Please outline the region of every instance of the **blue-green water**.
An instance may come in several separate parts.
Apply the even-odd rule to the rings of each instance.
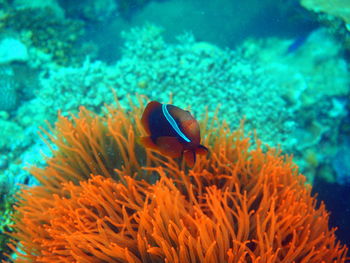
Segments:
[[[111,89],[115,90],[121,103],[127,106],[127,94],[143,94],[154,100],[166,102],[172,94],[174,104],[183,107],[191,105],[194,115],[200,116],[207,106],[211,114],[220,103],[219,119],[225,119],[234,129],[244,117],[247,130],[255,130],[264,143],[274,146],[280,146],[284,152],[291,154],[320,200],[324,201],[331,214],[330,225],[338,227],[337,236],[344,244],[350,245],[350,130],[349,105],[350,83],[349,64],[350,34],[348,30],[350,3],[338,9],[324,6],[323,1],[286,1],[252,0],[242,1],[164,0],[160,1],[138,0],[87,0],[79,1],[57,0],[44,1],[36,0],[2,0],[0,4],[0,149],[1,235],[9,229],[11,206],[14,201],[13,195],[21,188],[18,183],[32,186],[38,182],[23,168],[32,165],[45,166],[45,160],[41,155],[50,152],[37,134],[39,126],[46,126],[45,121],[54,124],[59,110],[65,115],[77,113],[80,104],[100,114],[104,104],[112,104],[114,100]],[[1,237],[2,252],[8,249]]]

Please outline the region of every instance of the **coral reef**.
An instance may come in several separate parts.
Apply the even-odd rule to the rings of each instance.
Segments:
[[[160,101],[167,101],[172,93],[175,104],[181,107],[196,105],[191,110],[199,117],[206,107],[213,113],[217,105],[221,104],[219,115],[230,122],[231,128],[238,126],[241,118],[245,117],[247,130],[256,130],[262,140],[272,146],[280,144],[283,150],[294,154],[297,162],[308,178],[309,183],[313,181],[315,172],[323,170],[329,181],[335,181],[333,174],[328,172],[331,162],[322,170],[321,164],[335,154],[331,149],[337,140],[337,129],[345,110],[341,99],[347,91],[348,75],[344,60],[339,57],[340,48],[337,43],[322,32],[313,34],[297,52],[290,54],[284,54],[291,41],[273,42],[261,45],[257,41],[247,42],[235,51],[221,49],[209,43],[196,41],[191,34],[185,34],[178,37],[178,42],[171,44],[164,42],[162,28],[152,25],[147,25],[123,33],[124,43],[121,59],[114,64],[108,65],[102,62],[87,59],[80,67],[64,67],[51,64],[39,73],[39,83],[35,80],[29,82],[21,91],[31,90],[35,91],[35,97],[19,107],[16,112],[15,119],[6,119],[7,123],[13,122],[12,126],[22,130],[24,141],[20,140],[11,144],[12,150],[7,157],[8,166],[4,172],[8,174],[20,174],[21,180],[27,178],[16,163],[22,165],[40,160],[38,143],[35,139],[37,127],[45,125],[44,120],[54,123],[59,110],[65,115],[78,112],[79,105],[84,105],[95,112],[99,112],[104,103],[113,103],[113,96],[109,96],[111,88],[115,90],[122,106],[128,107],[126,95],[130,91],[145,95]],[[323,154],[315,149],[322,142],[326,150]],[[23,74],[22,79],[28,80],[37,74]],[[338,84],[336,89],[328,88],[336,80]],[[14,70],[19,77],[22,70]],[[324,70],[329,70],[327,76],[323,75]],[[319,72],[315,70],[314,65],[318,65]],[[317,93],[317,88],[323,91]],[[315,116],[325,116],[320,119]],[[292,65],[285,68],[285,64]],[[46,62],[39,65],[50,64]],[[321,48],[320,43],[325,43]]]
[[[84,34],[83,22],[80,20],[64,19],[56,14],[56,11],[51,8],[37,8],[32,7],[28,8],[11,8],[0,17],[0,28],[3,35],[11,35],[14,31],[21,42],[32,49],[35,48],[45,53],[50,55],[55,62],[63,65],[76,63],[80,62],[82,54],[85,58],[85,54],[83,49],[75,49],[74,47],[77,43],[78,39]]]
[[[318,13],[322,12],[342,19],[349,29],[350,29],[350,6],[348,1],[346,0],[334,0],[330,2],[331,1],[323,0],[301,0],[301,5],[308,9]]]
[[[72,17],[81,17],[90,22],[103,22],[107,20],[112,21],[116,20],[120,20],[120,16],[124,20],[130,21],[132,17],[137,11],[141,9],[151,1],[149,0],[100,0],[96,1],[92,0],[83,0],[78,2],[74,2],[65,0],[61,0],[60,3],[66,12],[67,16]]]
[[[37,75],[33,69],[21,64],[11,66],[7,64],[0,66],[0,140],[0,150],[1,154],[0,161],[0,174],[5,173],[8,177],[12,171],[12,177],[17,178],[26,178],[18,175],[24,172],[19,172],[20,168],[10,171],[6,170],[10,167],[14,167],[19,164],[20,157],[19,156],[28,149],[35,139],[32,134],[36,134],[37,128],[29,121],[30,125],[21,125],[24,123],[17,120],[18,109],[23,105],[25,101],[33,98],[37,83]],[[31,119],[27,111],[25,120]],[[15,183],[23,183],[23,181],[19,180]]]
[[[242,46],[242,52],[249,57],[253,56],[259,61],[265,65],[265,69],[279,88],[279,96],[283,97],[289,109],[294,112],[295,128],[292,132],[292,138],[281,144],[283,149],[294,154],[298,164],[312,183],[315,176],[321,176],[329,182],[337,181],[335,174],[332,170],[330,161],[335,153],[335,149],[338,144],[341,123],[346,117],[348,110],[346,106],[349,102],[349,94],[350,76],[346,60],[342,57],[343,49],[338,40],[325,28],[321,28],[309,34],[302,45],[292,53],[287,50],[293,40],[270,39],[246,41]]]
[[[34,96],[35,90],[38,89],[38,74],[36,70],[32,68],[25,64],[11,63],[13,64],[0,64],[0,111],[6,111],[8,115],[14,116],[24,101],[32,99]]]
[[[8,179],[4,176],[0,176],[0,246],[1,250],[0,251],[0,260],[4,260],[8,258],[4,255],[11,253],[11,249],[7,245],[10,241],[10,237],[7,232],[11,231],[9,225],[13,224],[11,218],[13,211],[13,206],[16,201],[14,197],[14,187],[12,187]]]
[[[169,44],[164,41],[161,28],[154,25],[147,26],[133,29],[122,34],[125,41],[122,51],[122,58],[115,64],[109,66],[99,61],[91,62],[87,60],[83,66],[66,68],[54,67],[41,77],[41,88],[37,94],[37,98],[23,108],[19,110],[19,116],[23,116],[22,112],[32,112],[38,108],[51,116],[40,119],[53,120],[57,110],[76,112],[80,103],[96,111],[105,103],[113,103],[113,97],[104,95],[109,93],[110,88],[115,89],[122,104],[125,100],[125,94],[131,91],[163,101],[168,99],[169,94],[173,93],[175,103],[184,108],[190,104],[199,105],[191,110],[197,115],[202,113],[207,105],[210,111],[214,111],[218,104],[222,104],[221,116],[229,120],[232,126],[239,126],[240,119],[245,115],[247,129],[257,129],[263,141],[272,145],[283,144],[288,138],[295,124],[290,109],[286,107],[285,101],[278,95],[279,87],[266,74],[263,66],[248,58],[244,58],[239,52],[224,50],[205,42],[197,42],[190,33],[180,36],[177,44]],[[75,94],[73,100],[71,94]]]
[[[10,63],[16,61],[27,61],[28,59],[28,52],[27,48],[22,42],[17,39],[13,38],[6,38],[1,40],[0,45],[0,64]]]
[[[14,0],[12,4],[13,8],[17,10],[33,10],[38,9],[43,11],[47,10],[53,15],[58,18],[64,18],[65,16],[65,12],[60,5],[57,0]]]
[[[201,156],[193,169],[187,169],[183,163],[160,155],[154,151],[142,148],[137,142],[137,137],[143,134],[139,118],[142,109],[132,106],[126,111],[119,108],[108,107],[104,116],[98,116],[81,107],[78,117],[72,116],[72,121],[61,115],[53,133],[43,131],[55,145],[45,168],[31,167],[31,173],[41,182],[40,186],[22,190],[16,209],[12,248],[16,246],[17,262],[45,261],[50,262],[160,262],[267,262],[272,261],[345,262],[347,249],[335,240],[334,229],[328,230],[328,215],[323,204],[317,207],[315,198],[310,196],[310,187],[305,186],[305,178],[300,174],[290,158],[273,149],[262,151],[259,142],[255,149],[249,150],[249,139],[244,137],[242,127],[233,133],[226,123],[205,117],[201,124],[205,144],[210,145],[211,155],[207,158]]]
[[[24,132],[22,128],[17,124],[7,119],[7,114],[3,112],[0,112],[2,116],[0,118],[0,124],[1,128],[0,133],[0,149],[3,151],[13,150],[17,147],[15,146],[18,145],[23,144],[25,140],[24,136]]]
[[[126,92],[124,88],[120,89],[116,87],[117,79],[121,77],[119,70],[113,67],[109,67],[104,63],[100,61],[91,62],[88,58],[80,67],[56,67],[50,70],[48,74],[40,76],[40,88],[35,99],[30,102],[24,107],[18,110],[18,114],[24,125],[28,125],[24,116],[28,111],[32,112],[37,105],[40,105],[40,111],[44,114],[46,119],[52,122],[56,119],[59,110],[66,114],[69,112],[73,113],[77,113],[79,104],[84,105],[89,108],[98,112],[104,103],[110,103],[114,100],[112,96],[105,96],[110,93],[112,88],[117,88],[118,90],[118,96],[124,96]],[[42,115],[37,113],[38,123],[41,122]],[[51,99],[55,96],[56,100]],[[74,98],[71,97],[74,93]]]
[[[79,2],[75,1],[74,2],[70,1],[60,1],[60,3],[64,9],[68,17],[80,17],[87,21],[92,22],[102,22],[111,18],[111,16],[118,16],[119,14],[117,10],[117,1],[113,0],[101,0],[97,1],[91,0],[84,0]]]
[[[37,185],[36,179],[23,168],[31,164],[42,169],[46,164],[41,152],[51,157],[49,146],[40,142],[37,135],[38,127],[53,124],[57,119],[57,111],[64,117],[79,113],[79,106],[83,105],[97,114],[104,114],[103,105],[115,102],[110,90],[116,91],[119,102],[125,109],[132,110],[127,93],[145,94],[150,98],[164,102],[172,98],[174,104],[185,108],[192,104],[191,111],[198,117],[207,109],[211,117],[217,106],[221,105],[217,115],[228,121],[231,129],[235,129],[244,117],[246,130],[255,131],[263,142],[273,146],[280,145],[284,152],[291,154],[308,183],[316,184],[315,192],[329,190],[322,197],[333,200],[327,208],[332,214],[330,225],[339,227],[337,236],[349,245],[348,226],[344,220],[348,216],[349,168],[349,143],[347,139],[349,133],[350,89],[349,59],[350,44],[348,4],[343,0],[334,0],[331,4],[324,0],[294,0],[282,2],[249,0],[238,5],[229,0],[210,1],[204,5],[202,0],[128,0],[85,0],[79,1],[57,0],[0,0],[0,187],[2,194],[0,226],[0,253],[8,249],[3,247],[8,237],[3,233],[8,227],[13,200],[10,196],[24,185]],[[140,165],[163,167],[163,171],[154,172],[142,170],[142,176],[153,176],[145,181],[153,183],[160,176],[165,188],[176,193],[167,184],[168,177],[175,178],[163,163],[168,160],[154,155],[162,161],[151,158],[147,164],[140,160]],[[88,175],[81,186],[75,182],[74,190],[82,194],[95,184],[118,186],[112,164],[113,182],[95,175],[106,175],[101,171],[94,171],[95,177],[88,183]],[[139,165],[122,174],[140,174]],[[255,135],[251,132],[251,149],[257,146],[266,149],[255,142]],[[62,182],[59,186],[62,191],[74,189]],[[137,156],[143,156],[143,151],[136,145]],[[179,192],[185,196],[190,192],[180,187]],[[150,21],[164,28],[144,23]],[[148,190],[141,188],[146,195]],[[112,144],[108,149],[117,147]]]
[[[84,105],[88,108],[98,113],[104,103],[113,103],[113,97],[108,95],[111,89],[116,90],[120,102],[127,106],[126,94],[131,91],[163,101],[168,100],[169,94],[173,94],[175,103],[182,107],[186,107],[191,104],[197,106],[191,110],[198,116],[203,112],[207,104],[212,113],[218,104],[222,104],[220,114],[223,118],[229,119],[232,127],[239,125],[240,120],[245,114],[247,129],[256,129],[263,141],[273,145],[287,141],[295,124],[291,111],[287,108],[283,99],[278,95],[279,87],[269,80],[263,66],[248,58],[243,58],[239,52],[224,50],[208,43],[195,41],[192,35],[186,34],[179,37],[179,41],[174,44],[166,43],[163,38],[162,28],[152,25],[139,28],[135,28],[123,34],[125,42],[121,59],[113,65],[107,65],[103,62],[86,60],[80,67],[64,67],[53,64],[51,60],[43,57],[38,52],[34,52],[38,58],[33,58],[30,51],[29,74],[25,73],[23,66],[20,70],[14,70],[17,83],[19,79],[26,80],[17,91],[33,93],[25,96],[16,93],[21,102],[23,97],[32,98],[25,103],[19,105],[13,118],[7,120],[24,131],[26,140],[25,152],[12,151],[13,159],[9,157],[9,162],[20,159],[25,163],[28,156],[38,156],[37,152],[28,152],[37,147],[26,148],[28,144],[35,144],[34,140],[37,126],[45,125],[45,120],[54,123],[56,119],[56,114],[59,109],[64,115],[77,112],[79,105]],[[39,74],[31,71],[39,68]],[[13,173],[19,173],[17,168]],[[33,76],[38,76],[39,81]],[[277,113],[277,107],[281,112]]]
[[[11,67],[1,66],[0,64],[0,111],[9,111],[15,109],[18,101],[16,89],[17,89],[16,82],[14,79],[14,73]]]
[[[260,1],[252,0],[247,0],[238,4],[232,0],[209,1],[204,4],[202,0],[175,0],[169,1],[153,0],[139,11],[134,14],[131,21],[133,27],[138,26],[143,26],[147,21],[156,24],[165,28],[165,36],[168,41],[174,41],[177,35],[187,32],[192,32],[199,40],[212,43],[222,48],[226,47],[233,48],[248,37],[252,35],[273,35],[277,34],[281,35],[281,29],[290,26],[294,24],[298,26],[308,28],[310,20],[306,22],[300,15],[304,10],[296,6],[295,1],[291,0],[282,2],[278,2],[271,0]],[[121,2],[129,3],[134,2],[129,0]],[[298,14],[300,19],[295,19]]]
[[[305,9],[309,10],[317,15],[317,20],[323,25],[328,27],[330,32],[339,38],[343,44],[343,48],[350,52],[350,6],[348,0],[336,0],[332,1],[322,0],[301,0],[300,3]]]
[[[350,142],[346,142],[339,146],[339,147],[332,161],[332,166],[336,173],[336,180],[339,184],[344,185],[350,186]]]
[[[137,9],[141,9],[143,7],[148,3],[152,1],[148,0],[121,0],[119,1],[118,2],[118,8],[117,6],[118,11],[124,18],[129,19],[130,19],[133,14]]]

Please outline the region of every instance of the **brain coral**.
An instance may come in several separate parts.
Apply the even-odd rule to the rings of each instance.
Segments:
[[[46,168],[32,168],[31,171],[43,185],[23,190],[17,205],[12,246],[17,252],[16,262],[345,262],[347,249],[337,241],[333,230],[328,229],[328,215],[323,204],[318,207],[315,198],[311,197],[310,188],[305,186],[305,180],[289,157],[283,156],[276,150],[271,149],[264,152],[258,144],[257,149],[249,150],[249,139],[245,138],[242,129],[232,132],[225,123],[205,118],[201,123],[205,145],[210,145],[211,153],[207,158],[201,157],[193,169],[189,170],[181,162],[161,156],[156,152],[142,148],[136,140],[143,133],[140,122],[141,109],[135,107],[130,111],[110,107],[107,114],[101,117],[81,108],[79,116],[70,118],[60,116],[52,135],[46,133],[55,145],[52,157],[48,159]]]

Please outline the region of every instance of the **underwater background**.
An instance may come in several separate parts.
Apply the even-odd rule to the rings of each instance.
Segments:
[[[59,110],[63,116],[77,114],[81,105],[98,114],[103,114],[104,105],[115,104],[114,90],[121,106],[129,108],[129,99],[136,101],[136,93],[164,103],[172,99],[173,104],[183,108],[190,106],[194,116],[200,118],[207,109],[211,117],[219,105],[218,118],[227,122],[232,130],[238,127],[244,117],[246,131],[255,131],[264,144],[280,148],[283,152],[291,155],[319,200],[324,202],[330,214],[330,227],[337,227],[336,235],[342,244],[350,245],[350,80],[349,67],[350,35],[350,2],[346,0],[329,1],[325,0],[248,0],[244,1],[226,0],[211,1],[195,0],[87,0],[78,1],[58,0],[0,0],[0,211],[0,259],[6,259],[11,252],[7,245],[16,194],[25,184],[30,187],[39,184],[25,168],[31,166],[46,167],[44,155],[50,156],[49,146],[38,135],[39,128],[55,124]]]

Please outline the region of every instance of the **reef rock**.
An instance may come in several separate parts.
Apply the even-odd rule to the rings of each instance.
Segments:
[[[13,38],[6,38],[0,41],[0,64],[4,64],[13,62],[14,61],[27,61],[28,59],[28,51],[26,45],[17,39]]]

